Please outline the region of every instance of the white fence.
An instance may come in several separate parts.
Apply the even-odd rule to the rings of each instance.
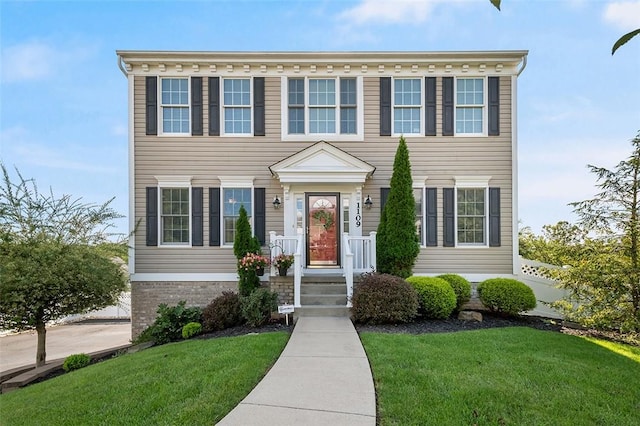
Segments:
[[[566,291],[557,287],[557,282],[551,279],[546,270],[553,269],[560,269],[561,267],[531,260],[525,259],[521,257],[520,260],[521,267],[518,279],[531,287],[538,301],[538,306],[528,314],[537,315],[554,318],[562,318],[561,314],[547,305],[547,303],[553,302],[561,299],[567,295]]]

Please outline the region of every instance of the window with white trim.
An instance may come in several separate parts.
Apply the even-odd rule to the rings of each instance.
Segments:
[[[358,135],[362,123],[359,123],[360,110],[359,103],[361,87],[360,79],[353,77],[319,78],[297,77],[287,79],[285,100],[287,99],[286,116],[287,135]]]
[[[423,102],[422,89],[422,79],[393,79],[393,134],[421,134],[422,130],[422,106]]]
[[[190,245],[190,230],[191,209],[190,200],[190,188],[186,187],[176,188],[171,187],[169,188],[160,188],[161,193],[160,210],[160,232],[162,245]]]
[[[240,207],[243,206],[247,212],[249,222],[251,225],[253,215],[252,188],[223,188],[222,191],[223,218],[222,223],[223,229],[222,233],[223,237],[222,245],[233,245],[237,228],[237,223],[240,213]]]
[[[167,134],[190,134],[190,128],[189,78],[161,78],[161,103],[162,133]]]
[[[252,114],[251,79],[223,79],[223,95],[224,123],[224,134],[251,134],[252,130]]]
[[[486,245],[487,241],[488,211],[487,188],[482,188],[456,187],[456,236],[458,245]]]
[[[456,134],[484,134],[485,127],[484,123],[485,119],[485,80],[482,78],[456,78],[455,117]]]
[[[420,245],[425,246],[424,235],[425,214],[424,209],[424,188],[413,188],[413,193],[415,201],[415,220],[416,232]]]

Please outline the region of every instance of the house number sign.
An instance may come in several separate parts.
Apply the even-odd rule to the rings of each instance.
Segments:
[[[356,227],[360,227],[361,225],[361,221],[360,206],[360,202],[357,202],[356,205],[356,210],[355,223]]]

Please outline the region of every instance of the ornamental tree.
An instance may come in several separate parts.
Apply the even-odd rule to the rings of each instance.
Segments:
[[[395,157],[389,195],[383,210],[377,232],[377,264],[378,272],[390,274],[406,278],[412,275],[412,270],[419,252],[419,244],[415,222],[415,199],[413,195],[413,183],[411,175],[411,168],[408,149],[404,137],[401,136]]]
[[[260,244],[257,238],[253,236],[246,209],[241,205],[239,211],[239,217],[236,223],[236,232],[234,240],[234,254],[238,260],[237,265],[237,269],[239,277],[239,293],[243,296],[247,296],[254,290],[260,286],[260,281],[255,270],[247,270],[240,267],[240,260],[249,253],[261,254]]]
[[[36,356],[36,366],[44,365],[46,358],[46,323],[69,315],[82,313],[106,307],[115,303],[126,286],[126,279],[118,264],[111,261],[97,245],[106,241],[114,235],[107,232],[113,219],[120,217],[109,205],[112,199],[101,205],[81,203],[81,199],[72,199],[68,194],[58,198],[51,191],[47,194],[39,193],[34,180],[25,180],[18,171],[18,183],[12,183],[5,165],[1,165],[3,175],[0,190],[0,294],[0,329],[35,330],[38,336]]]

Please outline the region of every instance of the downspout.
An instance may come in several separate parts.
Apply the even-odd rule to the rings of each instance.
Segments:
[[[522,72],[523,72],[526,67],[527,63],[527,54],[524,54],[521,67],[520,69],[517,73],[517,77],[519,77]]]
[[[121,71],[125,77],[128,77],[128,74],[124,66],[123,65],[124,61],[121,55],[119,55],[117,56],[118,62],[118,66]]]

